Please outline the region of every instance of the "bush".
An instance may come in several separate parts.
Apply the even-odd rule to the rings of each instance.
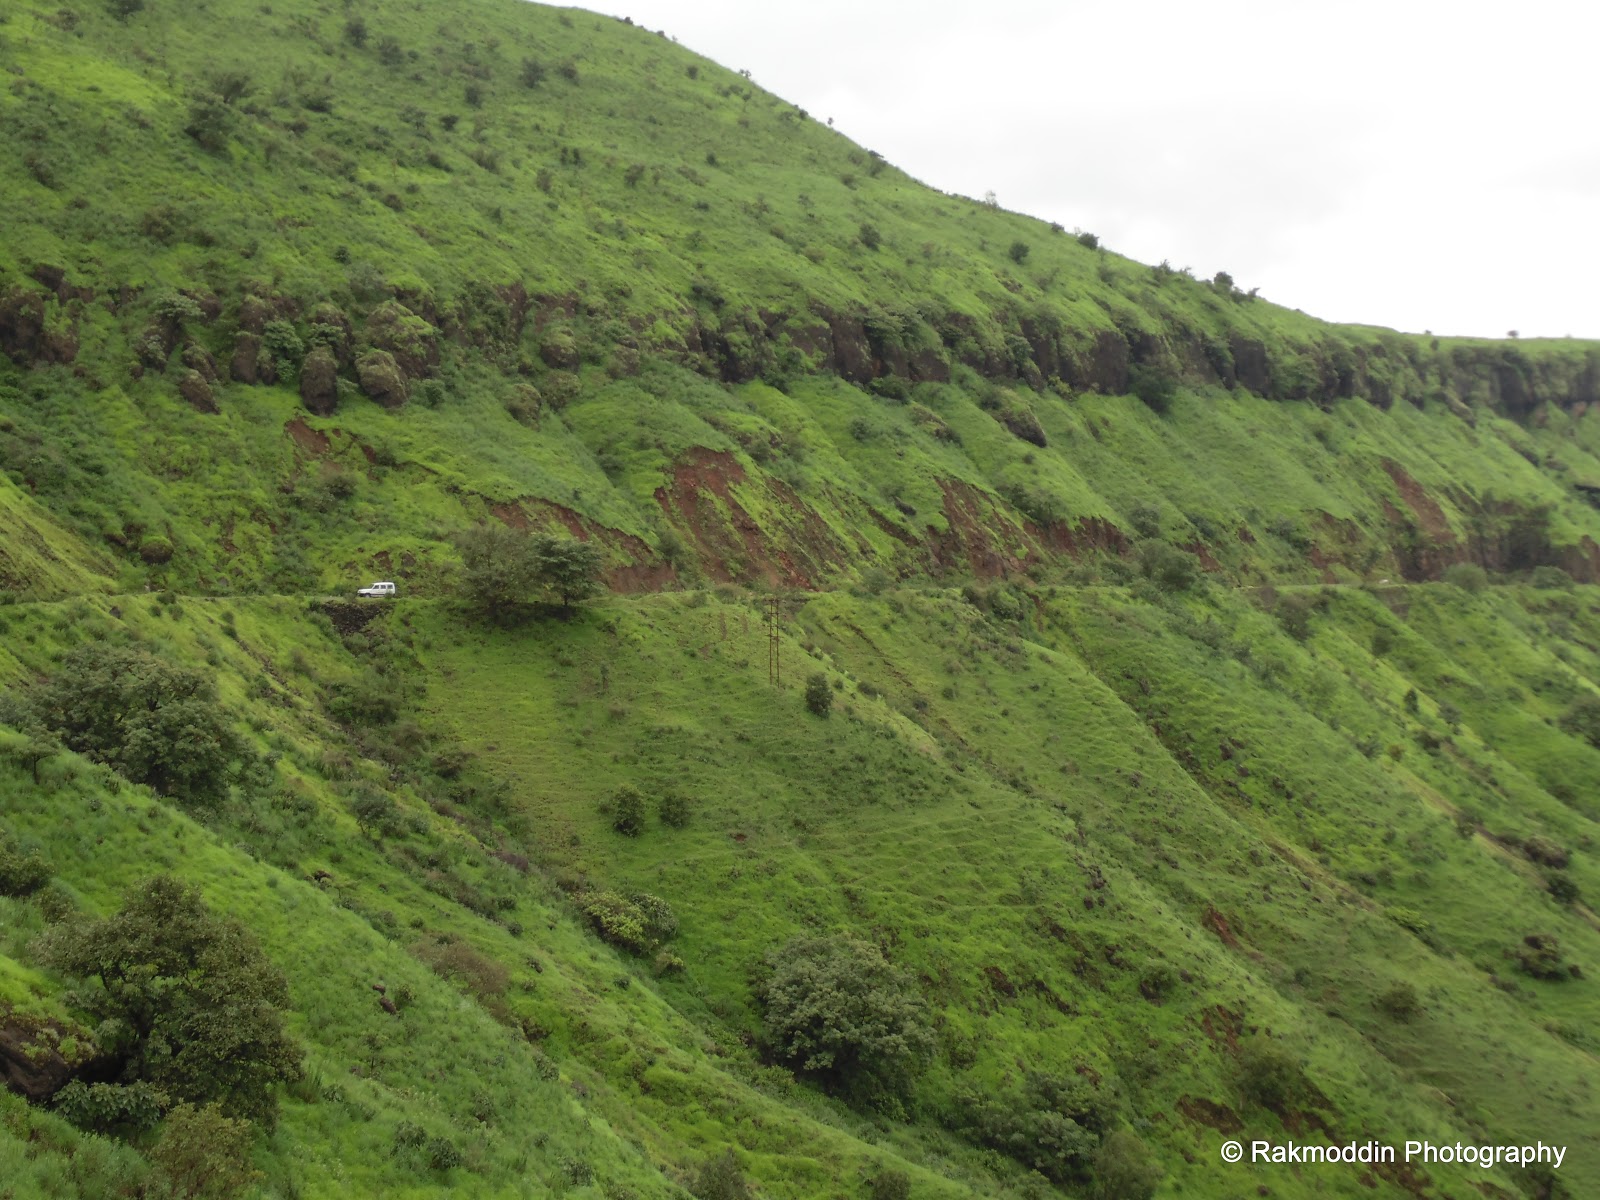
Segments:
[[[624,784],[614,794],[612,800],[613,811],[612,828],[617,832],[630,837],[637,837],[645,830],[645,808],[643,796],[634,788]]]
[[[1376,997],[1375,1006],[1383,1013],[1397,1020],[1407,1021],[1421,1010],[1420,998],[1413,984],[1405,982],[1396,982],[1387,988]]]
[[[227,1118],[216,1104],[199,1108],[186,1104],[178,1106],[167,1118],[159,1138],[150,1153],[150,1159],[175,1196],[203,1200],[227,1200],[241,1194],[262,1176],[250,1167],[252,1132],[249,1122]]]
[[[860,226],[858,236],[862,245],[869,250],[875,251],[879,249],[882,241],[881,234],[877,227],[869,223],[864,223]]]
[[[358,49],[364,48],[368,41],[369,33],[365,20],[360,15],[354,15],[347,20],[344,27],[344,37],[347,42]]]
[[[671,828],[680,829],[686,827],[691,817],[691,806],[688,798],[675,791],[668,791],[661,796],[658,805],[658,813],[660,820]]]
[[[537,87],[545,80],[547,72],[545,68],[538,60],[531,58],[525,58],[522,62],[519,75],[520,80],[523,86],[530,89]]]
[[[1573,701],[1559,720],[1559,727],[1569,734],[1580,737],[1593,747],[1600,748],[1600,696],[1592,692],[1583,692]]]
[[[1446,568],[1443,574],[1443,581],[1473,594],[1481,592],[1488,584],[1488,575],[1484,568],[1474,563],[1456,563]]]
[[[1008,256],[1015,263],[1019,265],[1023,263],[1029,255],[1031,250],[1030,246],[1024,242],[1019,240],[1013,242],[1008,249]]]
[[[1080,1073],[1028,1072],[1021,1094],[999,1095],[965,1092],[960,1097],[971,1131],[978,1141],[1005,1154],[1056,1183],[1081,1182],[1090,1169],[1101,1140],[1117,1112],[1114,1098]]]
[[[149,1083],[182,1103],[219,1104],[227,1115],[270,1120],[276,1113],[275,1084],[299,1078],[301,1054],[283,1025],[289,999],[286,979],[242,925],[209,912],[196,889],[165,875],[138,884],[115,915],[101,920],[66,923],[52,928],[40,942],[44,960],[55,969],[98,985],[84,990],[83,1006],[102,1022],[96,1035],[103,1053],[120,1067],[118,1083]]]
[[[144,538],[140,543],[138,550],[141,559],[148,565],[162,565],[167,563],[173,558],[174,550],[172,542],[164,536],[153,535]]]
[[[49,682],[35,687],[25,702],[41,724],[58,734],[67,747],[108,764],[128,778],[186,803],[213,805],[225,798],[228,785],[249,753],[242,739],[234,732],[211,678],[202,671],[169,665],[143,650],[90,642],[68,653]]]
[[[1101,244],[1097,235],[1091,232],[1084,231],[1076,234],[1076,239],[1079,244],[1090,249],[1098,249]]]
[[[1244,1099],[1280,1114],[1302,1098],[1306,1089],[1306,1081],[1299,1060],[1278,1042],[1264,1034],[1255,1034],[1242,1043],[1239,1056],[1239,1086]]]
[[[1570,966],[1564,962],[1559,942],[1555,936],[1546,934],[1531,934],[1524,937],[1522,943],[1512,952],[1519,968],[1530,976],[1547,980],[1563,980],[1579,973],[1577,968]]]
[[[822,672],[815,672],[808,677],[805,689],[805,704],[809,711],[820,717],[826,717],[830,714],[833,702],[833,696],[826,677]]]
[[[38,851],[25,851],[10,834],[0,830],[0,896],[21,898],[33,895],[48,883],[52,872],[50,864]]]
[[[1129,512],[1130,526],[1139,537],[1148,539],[1158,537],[1161,531],[1162,517],[1160,507],[1150,504],[1138,504]]]
[[[698,1200],[754,1200],[754,1193],[740,1170],[738,1159],[730,1149],[701,1165],[689,1187],[690,1194]]]
[[[1196,561],[1193,556],[1166,543],[1152,540],[1139,543],[1135,551],[1138,569],[1141,575],[1163,591],[1172,592],[1185,590],[1193,586],[1198,580]]]
[[[1560,904],[1569,905],[1575,903],[1580,897],[1580,888],[1570,877],[1562,874],[1556,874],[1548,877],[1546,883],[1548,893]]]
[[[910,1178],[902,1171],[885,1168],[880,1170],[867,1181],[867,1200],[910,1200],[911,1192]]]
[[[797,938],[766,957],[767,973],[758,990],[764,1009],[764,1036],[774,1056],[868,1101],[900,1095],[924,1065],[934,1044],[924,1003],[910,975],[889,963],[876,946],[844,936]]]
[[[1574,584],[1572,577],[1560,567],[1544,565],[1533,568],[1530,578],[1532,585],[1536,588],[1544,590],[1570,590]]]
[[[1176,393],[1176,384],[1173,379],[1153,367],[1145,366],[1134,366],[1129,373],[1129,391],[1159,416],[1168,412]]]
[[[159,1123],[167,1102],[164,1094],[148,1084],[136,1083],[123,1085],[108,1083],[85,1084],[82,1080],[73,1079],[51,1101],[58,1112],[79,1129],[102,1135],[135,1135],[152,1129]]]
[[[1094,1159],[1095,1190],[1095,1200],[1151,1200],[1165,1173],[1153,1159],[1147,1145],[1129,1130],[1118,1130],[1110,1135],[1101,1146]]]
[[[637,955],[644,955],[655,950],[677,933],[678,921],[666,901],[647,893],[632,893],[625,895],[612,891],[597,891],[583,894],[577,902],[579,908],[599,936],[609,943]]]

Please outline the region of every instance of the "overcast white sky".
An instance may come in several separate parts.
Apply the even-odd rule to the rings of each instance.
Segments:
[[[598,0],[590,6],[672,34],[682,44],[753,78],[935,188],[977,197],[993,189],[1001,206],[1098,233],[1107,246],[1139,260],[1191,267],[1200,278],[1224,270],[1270,299],[1323,318],[1453,334],[1600,337],[1600,113],[1595,66],[1600,9],[1570,0],[1497,4],[1408,0],[1143,0],[928,0],[918,4],[859,0]]]

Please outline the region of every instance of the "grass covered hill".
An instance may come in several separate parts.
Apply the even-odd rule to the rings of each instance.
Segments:
[[[1583,1197],[1597,1191],[1600,829],[1600,345],[1441,339],[1319,322],[1234,286],[1125,260],[1090,235],[931,190],[739,75],[624,21],[521,3],[12,0],[0,22],[0,1040],[0,1198],[441,1196],[734,1198]],[[1562,1144],[1561,1171],[1451,1166],[1227,1168],[1224,1138]],[[554,533],[598,549],[603,594],[493,622],[464,602],[481,576],[469,548]],[[399,581],[393,604],[336,598],[377,577]],[[768,678],[767,596],[777,593],[781,681]]]

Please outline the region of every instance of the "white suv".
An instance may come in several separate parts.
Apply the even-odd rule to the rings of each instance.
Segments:
[[[394,597],[396,593],[396,585],[392,582],[376,582],[368,587],[358,589],[357,595],[364,597]]]

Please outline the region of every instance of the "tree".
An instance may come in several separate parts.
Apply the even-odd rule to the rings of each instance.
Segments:
[[[827,717],[830,713],[833,701],[833,696],[825,674],[817,672],[809,676],[805,690],[805,703],[810,712],[820,717]]]
[[[506,621],[521,611],[529,601],[535,586],[535,564],[528,550],[526,534],[500,523],[491,523],[478,526],[460,535],[457,539],[465,570],[464,590],[468,604],[486,617],[499,621]]]
[[[153,1084],[181,1103],[219,1104],[226,1115],[271,1121],[276,1113],[275,1085],[301,1076],[301,1052],[283,1026],[289,999],[286,979],[242,925],[209,912],[198,890],[169,876],[157,876],[133,888],[119,912],[105,919],[56,925],[42,940],[43,958],[55,969],[93,982],[84,1004],[102,1022],[96,1037],[107,1056],[120,1065],[119,1082]]]
[[[643,796],[636,789],[628,785],[619,787],[613,798],[613,815],[612,826],[615,831],[630,837],[639,836],[645,829],[645,809]]]
[[[570,609],[573,603],[601,591],[600,574],[603,558],[594,543],[542,533],[532,538],[531,545],[537,579],[542,586],[558,596],[563,609]]]
[[[901,1093],[930,1056],[933,1042],[925,1006],[910,974],[892,965],[876,946],[850,937],[799,937],[767,957],[768,975],[760,986],[766,1040],[776,1056],[868,1100]]]
[[[1021,265],[1028,257],[1032,248],[1025,242],[1019,240],[1013,242],[1008,249],[1008,255],[1014,263]]]
[[[229,782],[250,756],[244,741],[234,731],[210,678],[202,671],[170,665],[141,649],[90,642],[69,652],[50,681],[36,688],[26,700],[39,722],[57,734],[68,748],[110,765],[131,780],[186,803],[212,805],[225,799]]]

